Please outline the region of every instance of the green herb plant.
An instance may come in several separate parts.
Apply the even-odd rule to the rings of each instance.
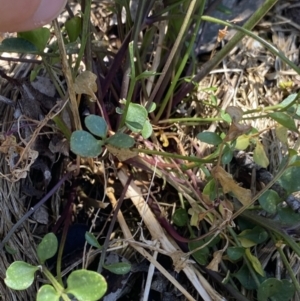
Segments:
[[[5,284],[12,289],[17,290],[23,290],[28,288],[33,282],[35,277],[35,273],[39,271],[47,278],[50,283],[42,285],[38,291],[36,299],[38,301],[44,301],[48,300],[57,301],[61,300],[70,301],[72,296],[76,297],[78,301],[97,301],[104,295],[107,289],[107,283],[103,276],[96,272],[87,270],[76,270],[71,272],[66,281],[67,287],[65,288],[61,282],[60,284],[45,265],[46,260],[50,259],[56,254],[58,247],[58,242],[56,236],[52,233],[47,233],[37,248],[37,254],[40,265],[35,266],[22,261],[16,261],[11,264],[6,271]]]
[[[139,168],[152,169],[154,175],[164,180],[164,187],[171,186],[178,191],[180,203],[173,216],[173,221],[179,230],[186,231],[191,238],[195,238],[195,228],[207,237],[198,241],[188,242],[189,253],[195,261],[219,274],[215,281],[219,284],[214,287],[225,286],[234,300],[289,301],[296,291],[300,295],[300,285],[291,266],[292,261],[286,254],[300,255],[299,245],[293,240],[286,229],[296,227],[300,222],[299,215],[284,205],[285,197],[300,190],[300,159],[297,153],[299,140],[289,149],[287,138],[289,132],[299,133],[295,120],[300,120],[299,93],[291,93],[279,104],[243,111],[236,107],[225,110],[218,108],[217,101],[195,100],[200,108],[194,116],[182,115],[180,106],[189,106],[195,95],[195,88],[230,52],[246,35],[261,43],[271,54],[300,75],[300,68],[273,45],[251,31],[275,4],[278,0],[266,0],[242,27],[220,20],[204,15],[208,1],[185,0],[171,1],[139,1],[135,19],[131,19],[129,1],[117,0],[113,8],[118,20],[122,20],[122,10],[126,11],[126,23],[118,22],[117,29],[122,43],[116,54],[103,53],[97,39],[90,41],[93,37],[89,28],[90,1],[83,1],[86,5],[83,14],[70,19],[65,24],[64,46],[69,57],[67,63],[71,68],[69,82],[75,81],[78,75],[79,66],[84,56],[87,70],[92,71],[92,62],[96,60],[102,78],[101,91],[103,99],[112,96],[121,106],[115,110],[120,118],[114,134],[108,130],[108,120],[95,115],[94,102],[89,103],[92,114],[84,119],[86,130],[78,128],[69,136],[63,126],[57,126],[70,141],[71,149],[74,153],[83,157],[98,157],[105,147],[127,148],[147,155],[139,158]],[[253,152],[253,161],[262,168],[268,168],[270,163],[260,138],[265,133],[249,126],[245,123],[252,119],[270,119],[274,125],[266,130],[272,129],[285,150],[282,154],[283,159],[272,180],[261,190],[254,193],[235,182],[230,170],[234,152],[241,150]],[[31,35],[27,33],[21,34],[17,38],[3,40],[0,51],[12,51],[41,54],[46,70],[56,78],[54,63],[59,60],[57,44],[48,45],[49,53],[44,52],[50,32],[43,29]],[[199,67],[194,46],[203,21],[217,23],[236,30],[236,34],[206,62]],[[41,270],[53,285],[46,285],[46,290],[53,292],[54,297],[68,298],[68,294],[74,294],[71,280],[66,289],[52,279],[43,264],[48,255],[39,255],[42,266],[36,267],[16,262],[9,267],[5,281],[11,288],[24,289],[23,281],[30,278],[32,283],[35,271]],[[176,152],[175,148],[166,149],[154,140],[152,125],[168,128],[174,137],[179,131],[189,138],[184,150],[192,150],[188,155]],[[268,273],[258,256],[267,243],[272,244],[285,269],[286,279],[276,279]],[[209,143],[211,152],[205,156],[198,152],[196,144]],[[223,124],[214,132],[199,130],[200,125],[207,129],[214,121]],[[78,110],[75,92],[79,95],[83,91],[72,91],[68,85],[68,94],[73,96],[73,110]],[[136,135],[141,135],[147,142],[134,149]],[[20,280],[15,284],[18,274],[27,273],[28,269],[31,276]],[[276,184],[283,188],[285,195],[279,195],[275,188]],[[113,58],[109,67],[103,59],[107,55]],[[203,112],[212,110],[218,113],[213,116],[205,116]],[[123,78],[115,85],[116,73],[123,74]],[[217,87],[207,87],[212,98]],[[199,175],[203,175],[202,187],[198,186]],[[101,248],[95,241],[90,243],[97,248]],[[57,84],[57,90],[63,90],[63,85]],[[19,265],[25,268],[16,273]],[[259,215],[262,209],[266,217]]]

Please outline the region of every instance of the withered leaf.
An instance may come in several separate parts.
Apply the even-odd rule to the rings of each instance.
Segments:
[[[74,86],[76,94],[86,94],[90,96],[93,100],[96,100],[97,98],[95,94],[95,93],[97,90],[97,86],[96,82],[97,76],[93,73],[89,71],[85,71],[80,74],[79,74],[75,80]]]
[[[232,175],[226,172],[222,167],[218,166],[217,166],[213,168],[212,173],[213,177],[217,180],[218,180],[221,185],[223,189],[223,192],[226,193],[232,192],[240,202],[244,205],[248,205],[251,201],[251,191],[248,189],[243,188],[236,183],[232,177]]]

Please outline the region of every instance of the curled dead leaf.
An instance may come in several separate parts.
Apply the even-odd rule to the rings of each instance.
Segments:
[[[229,114],[232,120],[232,121],[237,123],[242,119],[243,115],[243,110],[241,108],[234,106],[228,106],[225,111],[228,115]]]
[[[74,86],[76,94],[85,94],[89,95],[95,102],[97,99],[95,92],[97,92],[97,86],[96,82],[97,76],[93,73],[87,70],[79,74],[75,80]]]
[[[208,264],[206,268],[207,268],[213,271],[218,272],[219,268],[219,265],[222,259],[223,251],[224,250],[219,250],[213,253],[213,258],[209,264]]]
[[[251,130],[252,126],[250,125],[244,124],[240,124],[236,122],[232,122],[232,123],[226,136],[223,141],[228,142],[226,141],[231,141],[246,133],[250,130]]]
[[[138,156],[138,152],[137,151],[133,151],[129,149],[121,148],[116,147],[109,144],[107,144],[106,147],[109,152],[118,158],[119,161],[122,162],[135,157]]]
[[[1,136],[0,140],[1,138],[0,152],[5,153],[3,154],[7,154],[9,150],[9,149],[11,146],[15,146],[17,143],[16,144],[16,140],[15,136],[12,135],[8,136],[5,137],[1,135]]]
[[[232,177],[232,175],[226,172],[222,167],[218,166],[217,166],[212,169],[212,174],[215,179],[218,180],[221,185],[223,189],[224,194],[231,192],[236,196],[236,197],[244,206],[249,204],[251,201],[251,190],[247,189],[241,187],[236,183]]]

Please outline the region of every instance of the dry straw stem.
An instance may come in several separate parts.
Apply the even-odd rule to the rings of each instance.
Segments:
[[[81,129],[81,125],[78,108],[74,84],[71,70],[68,61],[64,44],[59,25],[57,20],[53,21],[53,22],[55,33],[57,40],[61,58],[62,65],[62,69],[67,83],[70,102],[70,108],[73,116],[74,124],[75,130],[79,130]]]
[[[195,268],[186,258],[185,254],[181,251],[174,241],[167,237],[164,231],[153,214],[144,198],[143,199],[141,190],[137,187],[132,180],[126,193],[126,197],[130,198],[137,209],[151,235],[153,240],[157,240],[161,246],[172,259],[176,268],[183,271],[201,297],[206,301],[211,301],[213,300],[220,301],[225,299],[217,293],[209,284],[200,273],[196,273]],[[141,247],[137,246],[132,237],[131,233],[121,212],[118,215],[118,220],[125,237],[130,245],[140,253],[148,260],[172,283],[185,295],[188,300],[195,300],[149,253]],[[118,172],[118,176],[122,184],[125,185],[128,177],[124,169]]]

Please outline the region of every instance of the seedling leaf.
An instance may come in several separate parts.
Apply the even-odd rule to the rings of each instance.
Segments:
[[[281,112],[276,112],[268,114],[269,116],[270,117],[288,129],[292,130],[297,132],[298,131],[293,118],[285,113]]]
[[[268,235],[264,228],[257,226],[256,226],[252,229],[247,229],[243,231],[238,235],[238,238],[241,242],[243,247],[245,247],[245,248],[254,246],[263,242],[268,238]],[[245,240],[249,241],[248,242],[248,245],[244,244],[247,243]]]
[[[102,144],[104,143],[96,139],[89,133],[85,131],[79,130],[81,131],[76,131],[72,133],[70,141],[70,147],[71,149],[74,153],[83,157],[97,157],[102,151]]]
[[[131,268],[131,264],[127,262],[119,262],[117,263],[110,264],[108,265],[104,264],[103,267],[104,268],[115,274],[120,275],[124,275],[130,272]]]
[[[288,207],[284,207],[278,206],[277,213],[278,213],[278,217],[281,222],[283,225],[292,226],[300,223],[300,218],[299,213],[295,212],[290,208]]]
[[[76,41],[79,36],[81,32],[81,21],[82,19],[78,16],[76,16],[65,22],[65,26],[69,39],[71,43]]]
[[[237,278],[244,288],[249,290],[253,290],[257,288],[257,286],[253,278],[250,276],[251,274],[247,266],[245,265],[243,265],[237,273],[233,274],[233,276]],[[260,282],[263,277],[262,277],[259,275],[257,275]]]
[[[268,190],[259,198],[259,202],[263,209],[267,212],[271,214],[275,214],[277,210],[277,206],[281,201],[281,200],[277,193],[273,190]]]
[[[147,119],[147,115],[148,113],[146,109],[142,106],[137,104],[130,103],[127,113],[125,123],[130,130],[134,132],[139,132],[142,130]]]
[[[104,295],[107,290],[107,284],[105,278],[97,272],[85,270],[76,270],[71,273],[67,280],[67,284],[68,286],[66,292],[71,294],[75,296],[79,300],[84,301],[96,301]]]
[[[192,253],[193,258],[201,265],[206,265],[208,260],[209,252],[209,248],[206,246]],[[204,245],[206,243],[203,241],[196,241],[192,242],[189,242],[188,245],[189,250],[192,251]]]
[[[150,137],[153,131],[153,129],[151,123],[150,124],[149,120],[146,120],[144,124],[144,126],[141,133],[144,139],[146,139]]]
[[[102,249],[102,247],[99,243],[97,239],[92,233],[88,232],[85,233],[85,238],[86,240],[90,245],[99,249]]]
[[[46,46],[50,36],[50,30],[47,28],[42,27],[29,31],[23,32],[19,32],[18,35],[19,38],[22,38],[36,46],[37,49],[41,52],[43,52]]]
[[[241,259],[245,252],[245,248],[241,247],[229,247],[227,250],[227,254],[230,259],[234,261]]]
[[[233,155],[233,149],[227,145],[224,148],[222,155],[222,163],[224,164],[228,164],[232,161]]]
[[[294,104],[293,103],[297,100],[298,96],[298,94],[296,93],[292,93],[294,94],[291,94],[282,101],[279,105],[282,109],[285,109],[290,106]]]
[[[59,301],[60,299],[60,295],[51,285],[45,284],[47,285],[44,285],[38,290],[37,295],[37,301]]]
[[[300,168],[298,167],[291,167],[286,169],[282,176],[279,180],[279,184],[286,190],[288,194],[290,194],[294,192],[300,191],[300,181],[298,180],[300,176]]]
[[[147,113],[151,113],[155,111],[156,107],[156,103],[152,102],[149,108],[147,103],[146,106],[146,110],[149,112]]]
[[[22,38],[6,38],[8,39],[4,39],[0,45],[0,52],[9,52],[24,53],[28,53],[37,54],[38,52],[38,50],[36,46],[30,42]]]
[[[88,95],[94,100],[98,99],[97,98],[95,94],[95,93],[97,90],[97,86],[96,82],[97,76],[93,73],[90,71],[87,70],[79,74],[75,80],[74,87],[77,94],[84,94]]]
[[[254,150],[253,157],[254,162],[259,165],[265,168],[269,165],[269,161],[267,157],[263,146],[261,142],[257,140],[256,142],[256,146]]]
[[[280,141],[281,142],[285,144],[287,144],[287,137],[288,137],[287,133],[288,129],[285,127],[279,124],[275,127],[275,132],[277,137]]]
[[[295,290],[295,288],[293,284],[287,280],[279,280],[275,278],[269,278],[264,281],[259,287],[257,293],[258,301],[268,301],[270,297],[273,301],[286,301],[291,300],[294,294]]]
[[[117,133],[107,139],[106,138],[106,143],[119,148],[129,148],[133,146],[135,142],[133,138],[123,133]]]
[[[4,280],[5,284],[9,287],[15,290],[22,290],[26,289],[32,284],[34,280],[34,276],[35,272],[39,269],[37,266],[34,266],[22,261],[14,261],[8,268],[6,272],[6,277]]]
[[[41,264],[45,264],[44,263],[47,259],[51,258],[56,254],[58,247],[58,241],[54,233],[49,233],[45,235],[40,243],[37,248],[37,255]]]
[[[199,133],[196,137],[201,141],[210,144],[214,145],[218,145],[222,143],[222,140],[219,135],[213,132],[201,132],[203,133]]]
[[[260,275],[264,277],[265,274],[262,266],[259,260],[258,259],[258,258],[251,254],[250,249],[246,249],[245,252],[246,255],[255,271]]]
[[[248,135],[244,134],[240,136],[236,139],[236,141],[235,148],[239,150],[244,150],[249,146],[250,142],[250,137]]]
[[[101,117],[96,115],[90,115],[85,118],[85,124],[89,131],[93,134],[102,138],[103,139],[106,137],[107,133],[107,125],[104,119],[104,118]]]
[[[182,208],[178,208],[174,213],[172,218],[175,225],[181,227],[186,225],[188,221],[188,214],[186,210]]]

